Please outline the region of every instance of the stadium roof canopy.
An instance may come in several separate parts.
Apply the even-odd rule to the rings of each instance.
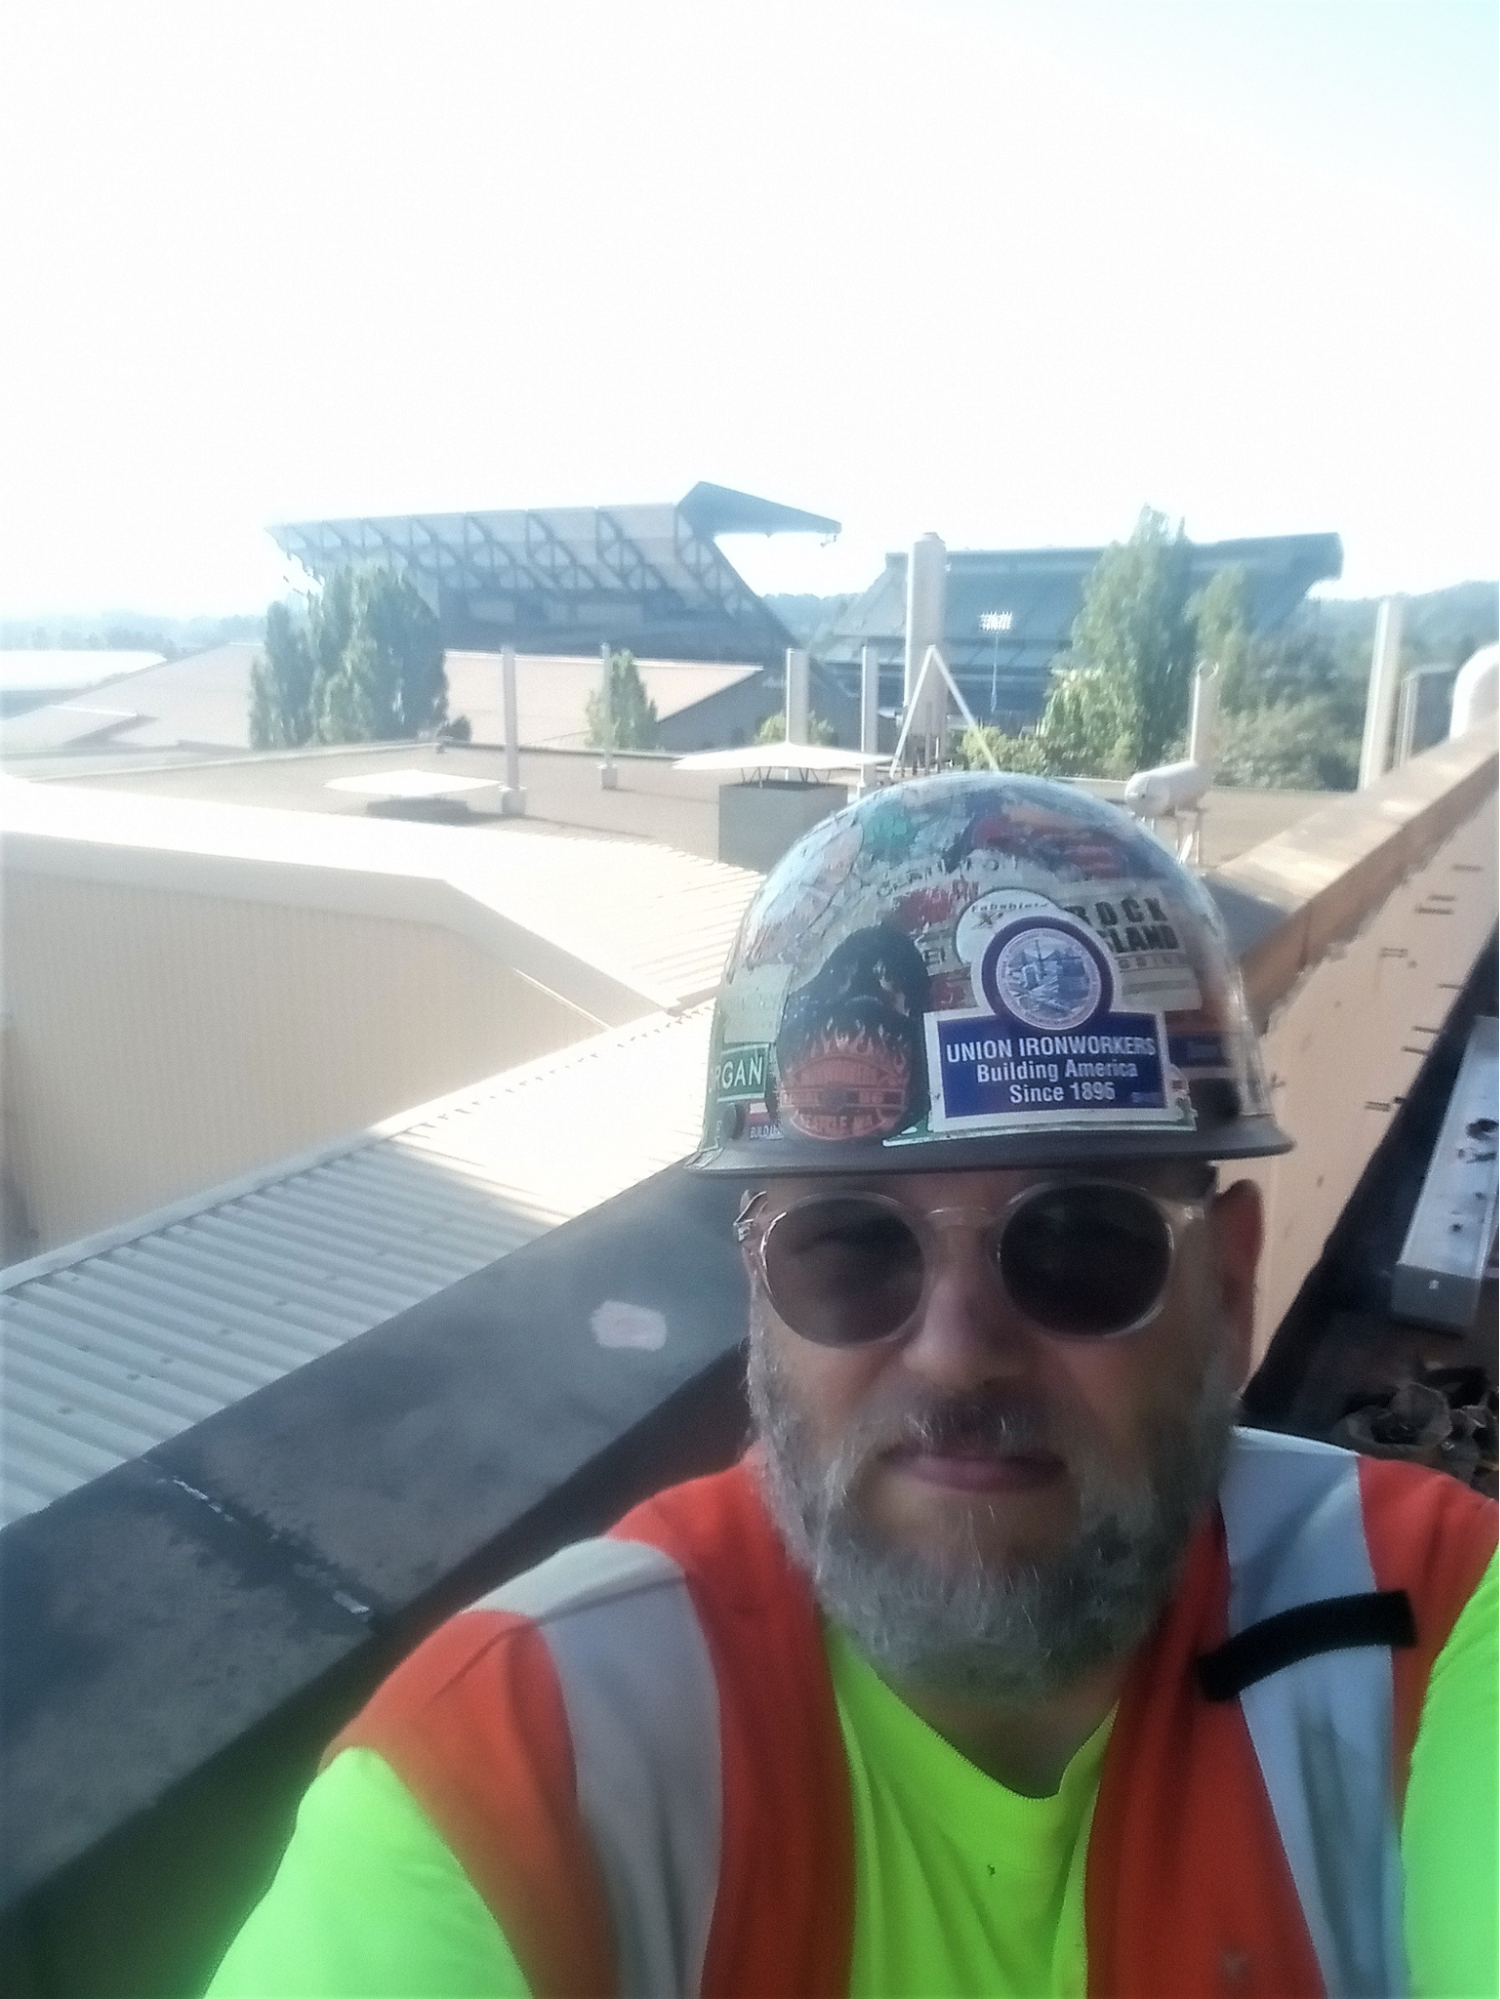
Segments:
[[[1034,720],[1043,702],[1050,662],[1066,646],[1088,577],[1104,550],[1097,548],[1054,548],[1016,551],[952,551],[948,559],[945,635],[945,657],[977,716],[1018,723]],[[1240,567],[1245,573],[1249,618],[1254,629],[1268,629],[1284,621],[1314,583],[1341,575],[1343,554],[1339,536],[1328,533],[1189,543],[1192,584],[1197,589],[1223,568]],[[882,703],[898,704],[904,647],[907,557],[892,553],[878,579],[842,613],[818,655],[851,697],[857,692],[861,647],[873,644],[883,670]]]
[[[490,649],[510,642],[520,651],[559,653],[588,650],[607,642],[658,658],[773,663],[795,640],[720,551],[715,537],[728,533],[839,532],[837,521],[703,482],[677,503],[561,508],[318,521],[276,526],[270,530],[279,547],[320,580],[352,562],[392,562],[406,572],[438,611],[447,645]]]

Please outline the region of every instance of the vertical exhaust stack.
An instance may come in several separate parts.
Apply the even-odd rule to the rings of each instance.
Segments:
[[[872,757],[879,754],[879,661],[877,647],[866,643],[861,650],[861,695],[859,748],[862,754]],[[862,772],[860,782],[861,794],[874,786],[872,767],[866,766]]]
[[[809,654],[805,650],[788,648],[785,657],[785,739],[788,744],[806,745],[809,739],[810,719],[809,686]]]
[[[1378,608],[1357,787],[1362,790],[1377,782],[1390,765],[1393,720],[1398,690],[1404,599],[1398,595],[1383,599]]]
[[[1214,769],[1216,757],[1219,699],[1222,675],[1218,663],[1200,662],[1194,677],[1187,755],[1189,761],[1202,767],[1211,777]]]
[[[516,656],[513,646],[502,648],[501,663],[503,718],[505,749],[505,786],[501,796],[501,811],[503,816],[523,816],[526,808],[525,792],[521,785]]]
[[[929,768],[941,763],[947,722],[948,686],[944,674],[929,673],[918,691],[924,661],[931,646],[942,650],[945,631],[947,551],[944,541],[935,533],[926,533],[914,543],[908,561],[903,700],[907,711],[907,733],[922,740]],[[912,713],[913,698],[920,700],[919,712]]]

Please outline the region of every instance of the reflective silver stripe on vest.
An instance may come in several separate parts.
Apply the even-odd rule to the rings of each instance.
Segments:
[[[580,1810],[601,1868],[612,1913],[621,1999],[692,1999],[701,1984],[720,1866],[722,1793],[718,1696],[712,1663],[682,1572],[667,1555],[648,1545],[600,1538],[572,1546],[487,1596],[477,1607],[512,1612],[536,1620],[558,1675],[572,1741]]]
[[[1392,1783],[1393,1675],[1389,1650],[1367,1647],[1322,1653],[1289,1665],[1248,1686],[1239,1697],[1328,1995],[1343,1999],[1407,1993],[1408,1983],[1402,1928],[1402,1879]],[[1230,1566],[1229,1634],[1302,1604],[1375,1589],[1363,1524],[1356,1456],[1328,1446],[1281,1435],[1240,1429],[1220,1495]]]

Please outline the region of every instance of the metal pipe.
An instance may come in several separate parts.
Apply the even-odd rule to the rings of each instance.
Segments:
[[[1212,773],[1215,764],[1218,710],[1222,673],[1218,663],[1201,662],[1196,671],[1193,684],[1192,707],[1186,759]]]
[[[502,814],[515,815],[524,812],[524,792],[521,786],[516,657],[513,646],[502,647],[501,664],[503,719],[505,750],[505,787],[501,803]]]
[[[1398,595],[1382,599],[1377,614],[1357,788],[1362,790],[1377,782],[1389,767],[1394,709],[1397,697],[1404,599]]]
[[[601,789],[617,789],[618,775],[614,760],[614,739],[615,725],[613,709],[612,668],[612,647],[607,641],[601,644],[602,674],[601,717],[604,742],[600,773]]]

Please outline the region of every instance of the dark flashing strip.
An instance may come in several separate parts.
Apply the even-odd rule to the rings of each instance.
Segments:
[[[1300,1660],[1326,1652],[1373,1647],[1411,1648],[1418,1640],[1410,1599],[1404,1590],[1355,1594],[1301,1605],[1255,1623],[1195,1662],[1200,1688],[1209,1701],[1221,1703],[1236,1699],[1247,1687]]]

